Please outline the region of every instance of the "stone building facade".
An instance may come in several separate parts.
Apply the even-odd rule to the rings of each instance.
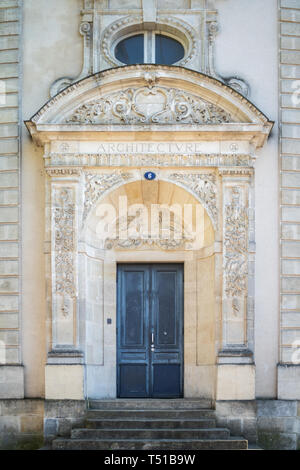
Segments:
[[[118,275],[119,266],[182,266],[182,331],[176,352],[158,365],[180,371],[179,397],[200,399],[215,410],[219,424],[266,448],[298,449],[300,440],[300,312],[299,263],[300,55],[300,0],[118,0],[0,0],[0,419],[0,434],[5,442],[10,436],[26,443],[67,433],[72,423],[83,418],[87,400],[114,399],[132,391],[132,385],[121,381],[128,365],[148,367],[139,351],[122,350],[122,289]],[[182,236],[182,220],[172,220],[170,238],[128,236],[127,214],[124,238],[120,230],[123,202],[149,209],[156,204],[183,209],[189,205],[199,218],[191,217],[191,232]],[[143,41],[141,61],[120,61],[123,43],[138,36]],[[157,40],[169,41],[183,53],[174,61],[159,62]],[[98,235],[103,225],[103,206],[111,211],[118,235],[104,238]],[[143,396],[155,399],[155,387],[147,386]],[[145,336],[157,335],[155,328],[147,329]]]

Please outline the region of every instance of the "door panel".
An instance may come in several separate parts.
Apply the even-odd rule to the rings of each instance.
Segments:
[[[117,327],[118,335],[117,341],[118,349],[117,355],[118,367],[118,397],[182,397],[183,353],[183,266],[176,264],[149,264],[147,265],[118,265],[118,323]]]
[[[132,266],[128,265],[118,269],[118,339],[117,343],[118,351],[118,396],[123,397],[146,397],[149,393],[148,367],[149,361],[149,342],[146,333],[146,325],[148,324],[149,310],[149,300],[147,294],[149,290],[149,273],[145,266]]]

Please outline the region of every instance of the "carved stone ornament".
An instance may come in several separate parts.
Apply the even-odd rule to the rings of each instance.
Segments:
[[[186,124],[216,124],[233,122],[231,115],[221,108],[189,93],[176,89],[172,89],[156,86],[147,86],[149,87],[132,88],[114,93],[102,98],[91,101],[79,107],[66,121],[67,123],[90,124],[166,124],[175,123]]]
[[[96,174],[86,174],[85,200],[84,203],[83,224],[86,219],[92,207],[97,201],[106,191],[115,186],[119,186],[123,184],[132,178],[130,173],[121,172],[117,171],[117,172],[98,175]]]
[[[161,249],[165,250],[192,249],[195,242],[195,235],[187,231],[183,226],[182,221],[179,223],[174,220],[168,227],[168,236],[163,236],[163,232],[159,230],[159,235],[154,238],[148,229],[145,233],[139,233],[138,236],[128,236],[127,238],[123,239],[119,237],[111,238],[106,238],[104,245],[105,249],[110,250],[114,248],[127,249]],[[118,219],[116,226],[116,234],[120,233],[120,227],[127,232],[133,224],[139,225],[139,218],[140,214],[136,214],[135,216],[129,216],[125,219]],[[163,228],[162,215],[160,211],[159,218],[159,228]]]
[[[224,236],[225,270],[225,291],[227,296],[238,297],[247,294],[248,272],[248,213],[247,209],[241,202],[241,189],[235,186],[232,190],[232,195],[230,204],[226,205],[225,210],[225,232]]]
[[[68,295],[72,298],[76,298],[76,291],[73,266],[74,266],[74,252],[75,248],[74,237],[75,226],[74,228],[75,206],[72,196],[74,191],[70,188],[61,188],[56,194],[56,199],[59,205],[54,210],[54,229],[55,245],[54,249],[55,253],[55,292],[63,296]]]
[[[216,181],[216,176],[212,174],[199,174],[175,173],[168,176],[168,180],[177,182],[181,185],[186,188],[198,198],[211,217],[214,227],[217,228],[218,224],[217,192]]]

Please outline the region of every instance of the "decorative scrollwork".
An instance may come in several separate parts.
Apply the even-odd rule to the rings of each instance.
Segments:
[[[80,106],[66,121],[68,123],[91,124],[117,124],[121,123],[130,124],[152,124],[150,123],[163,124],[177,123],[184,124],[216,124],[233,122],[231,115],[220,107],[189,93],[176,89],[170,89],[163,87],[155,86],[151,86],[136,88],[130,88],[124,91],[120,91],[99,99],[91,101]]]
[[[115,186],[118,186],[131,179],[130,173],[120,172],[115,172],[113,173],[108,173],[99,175],[95,174],[86,174],[86,179],[85,198],[84,205],[83,222],[85,221],[88,215],[91,208],[96,202],[106,191]]]
[[[211,217],[211,218],[216,229],[218,225],[217,193],[216,180],[216,176],[213,174],[198,174],[194,173],[190,174],[184,173],[175,173],[168,176],[168,180],[177,182],[184,186],[198,198]]]

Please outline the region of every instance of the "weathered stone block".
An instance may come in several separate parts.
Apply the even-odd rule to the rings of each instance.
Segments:
[[[70,419],[60,418],[57,420],[58,424],[58,436],[67,437],[70,435],[72,427],[72,423]]]
[[[86,409],[86,404],[84,400],[80,401],[76,400],[45,400],[45,417],[50,418],[70,418],[74,419],[84,417]]]
[[[287,36],[281,38],[281,48],[284,49],[296,49],[300,50],[300,38],[294,37],[287,37]]]
[[[9,172],[5,173],[0,173],[0,187],[18,187],[19,180],[18,179],[18,173],[16,172]]]
[[[0,137],[17,137],[18,135],[18,126],[15,124],[1,124],[0,127]],[[16,96],[18,95],[13,95]]]
[[[19,266],[18,261],[10,260],[6,260],[4,261],[0,261],[0,274],[3,275],[17,275],[18,273],[18,268]]]
[[[4,155],[7,154],[14,154],[18,153],[19,148],[18,147],[18,141],[15,139],[6,139],[1,141],[1,146],[0,153]]]
[[[17,170],[19,166],[19,160],[18,156],[14,155],[9,155],[11,156],[1,156],[0,159],[0,170]]]
[[[294,23],[290,23],[286,22],[288,23],[282,23],[281,26],[281,34],[285,35],[291,35],[300,36],[300,24]]]
[[[1,313],[0,311],[0,328],[18,328],[19,324],[19,317],[18,313]]]
[[[217,374],[217,400],[251,400],[255,398],[255,366],[251,365],[241,365],[224,364],[218,365]]]
[[[18,258],[19,250],[18,244],[16,243],[0,242],[0,257],[3,258]],[[8,309],[11,310],[11,308]]]
[[[256,400],[248,400],[250,401],[245,400],[246,401],[216,401],[216,415],[219,417],[234,417],[247,418],[247,419],[256,417]]]
[[[292,241],[293,242],[283,241],[282,244],[282,255],[283,257],[294,258],[292,257],[296,258],[300,256],[300,242]]]
[[[265,450],[296,450],[297,442],[297,438],[296,434],[285,434],[277,432],[272,432],[258,431],[258,445],[262,447]]]
[[[296,240],[300,240],[300,226],[299,226],[295,224],[284,224],[283,222],[282,227],[282,237],[283,239]]]
[[[300,66],[288,65],[281,65],[280,70],[282,79],[283,78],[293,78],[297,79],[300,78]]]
[[[43,433],[44,423],[43,415],[39,416],[35,415],[24,415],[26,416],[21,416],[21,432],[26,433],[39,433],[37,434]]]
[[[1,2],[0,18],[0,22],[9,22],[18,20],[19,16],[19,12],[18,8],[12,8],[4,9],[2,4]]]
[[[285,139],[282,139],[282,152],[286,154],[296,154],[294,155],[300,154],[300,142],[296,140],[287,139],[283,138]],[[290,122],[296,122],[294,123],[300,122],[300,111],[299,109],[299,113],[295,111],[290,111],[282,114],[286,114],[286,121],[287,123],[290,119]]]
[[[0,63],[17,63],[18,61],[18,50],[9,49],[11,50],[0,51]],[[0,16],[1,14],[1,9],[0,11]]]
[[[19,216],[19,212],[18,207],[1,207],[0,210],[0,223],[7,222],[18,222]]]
[[[0,295],[0,310],[5,311],[9,311],[14,310],[14,311],[18,310],[19,305],[19,301],[18,296],[6,295]]]
[[[19,71],[19,65],[14,63],[12,64],[0,64],[0,78],[13,78],[18,77]],[[0,35],[1,33],[1,22],[0,24]]]
[[[20,27],[19,26],[18,22],[11,22],[7,23],[0,23],[0,36],[16,35],[19,34]]]
[[[242,434],[242,420],[237,418],[234,418],[230,419],[230,417],[227,421],[227,425],[229,429],[232,436],[241,436]]]
[[[296,310],[300,308],[300,300],[297,295],[289,294],[282,296],[281,303],[282,308],[290,310]],[[277,397],[280,398],[282,397]]]
[[[296,421],[294,417],[287,418],[281,417],[259,417],[257,420],[257,426],[260,431],[273,432],[288,433],[292,433],[296,432]]]
[[[296,51],[285,51],[281,52],[281,62],[287,64],[299,64],[300,62],[300,52]]]
[[[283,207],[282,210],[282,220],[286,222],[294,222],[298,220],[299,220],[300,210],[300,208],[298,207]],[[294,236],[291,238],[295,238]]]
[[[57,432],[58,424],[56,419],[52,419],[46,418],[48,419],[44,419],[44,432],[45,438],[52,436],[56,436],[57,434]]]
[[[249,437],[247,436],[251,436],[251,439],[255,438],[256,440],[257,436],[257,418],[244,418],[242,421],[242,435],[247,438]]]
[[[284,400],[300,400],[300,389],[299,385],[300,381],[300,365],[278,365],[278,398]],[[297,404],[295,401],[294,408]],[[294,414],[296,416],[296,410]]]
[[[295,417],[297,412],[297,402],[293,400],[257,400],[257,417]]]
[[[0,416],[0,433],[19,433],[20,431],[20,417],[18,416]]]
[[[19,45],[19,38],[16,36],[7,36],[9,37],[2,36],[4,37],[0,37],[0,50],[17,49]]]
[[[282,203],[285,204],[300,204],[300,190],[282,190]]]
[[[83,373],[84,371],[83,366],[79,365],[47,365],[45,369],[45,395],[47,400],[51,399],[54,400],[84,400],[84,395]],[[0,304],[1,306],[1,299]]]
[[[0,118],[0,123],[17,123],[18,121],[19,116],[18,115],[18,109],[16,108],[3,108],[1,109]],[[1,80],[1,75],[0,78]]]
[[[286,9],[282,9],[281,12],[281,20],[286,21],[296,22],[300,22],[300,11],[298,10]],[[299,5],[298,3],[298,7],[299,9]]]
[[[11,205],[14,204],[18,204],[19,196],[19,192],[16,190],[0,190],[0,204],[6,205],[5,204]]]
[[[3,365],[5,366],[0,366],[0,398],[2,399],[9,398],[14,399],[12,398],[23,399],[24,397],[24,371],[22,366],[7,366]]]
[[[300,177],[298,174],[292,173],[283,173],[282,176],[282,186],[285,187],[300,187]]]

